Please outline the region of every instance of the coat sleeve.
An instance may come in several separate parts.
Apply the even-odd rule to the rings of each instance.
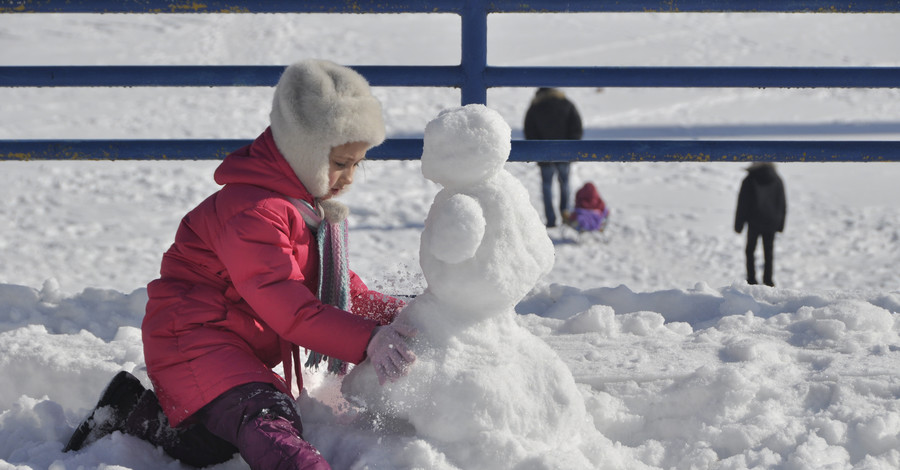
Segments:
[[[526,140],[534,140],[540,138],[538,131],[537,126],[535,115],[536,112],[534,107],[530,106],[527,111],[526,114],[523,127],[523,133]]]
[[[580,115],[575,106],[571,103],[567,129],[567,139],[572,140],[580,140],[583,135],[583,124]]]
[[[314,350],[328,356],[355,363],[361,362],[365,357],[365,350],[372,332],[377,323],[323,303],[303,284],[306,276],[296,259],[310,254],[312,237],[303,228],[302,218],[290,216],[286,209],[258,206],[240,213],[225,221],[216,248],[219,257],[226,268],[236,290],[263,321],[284,339],[296,345]],[[294,242],[298,230],[303,230],[306,244]]]
[[[351,295],[351,309],[354,314],[377,322],[381,325],[385,325],[393,322],[400,310],[406,305],[404,301],[389,295],[369,289],[359,276],[355,273],[351,271],[350,275]]]
[[[738,233],[742,232],[744,226],[747,222],[750,200],[750,196],[749,192],[750,190],[749,180],[745,178],[742,182],[738,197],[737,206],[735,216],[734,230]]]
[[[785,224],[787,208],[786,201],[785,189],[784,188],[783,181],[780,177],[777,181],[778,187],[778,208],[780,217],[777,229],[778,232],[783,232]]]

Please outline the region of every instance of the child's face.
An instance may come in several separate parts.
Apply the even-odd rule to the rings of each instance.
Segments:
[[[353,142],[337,146],[332,148],[329,157],[329,192],[320,199],[329,199],[341,193],[347,189],[353,181],[353,176],[357,168],[364,159],[368,146],[366,142]]]

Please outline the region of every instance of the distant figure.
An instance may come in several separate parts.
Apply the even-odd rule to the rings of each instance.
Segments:
[[[563,92],[554,88],[542,88],[538,89],[525,116],[524,129],[524,135],[527,140],[578,140],[582,138],[583,132],[581,117],[573,103],[567,99]],[[568,211],[570,162],[538,162],[541,172],[543,200],[547,227],[556,227],[556,215],[553,203],[552,191],[554,173],[558,180],[560,188],[559,210],[563,220]]]
[[[739,193],[734,228],[737,233],[741,233],[745,224],[748,226],[746,250],[746,260],[747,280],[749,284],[757,284],[755,269],[755,252],[757,240],[761,235],[763,241],[764,261],[763,284],[773,287],[774,240],[776,232],[783,232],[786,214],[786,200],[783,182],[777,173],[774,164],[766,162],[756,162],[747,168],[748,174],[743,181]]]
[[[576,192],[575,199],[575,209],[565,217],[565,222],[580,232],[603,231],[609,216],[609,210],[601,196],[593,183],[587,182]]]

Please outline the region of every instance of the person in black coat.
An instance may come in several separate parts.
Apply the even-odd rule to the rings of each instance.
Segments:
[[[774,241],[775,233],[783,231],[786,217],[786,200],[783,181],[776,172],[774,164],[766,162],[756,162],[747,168],[748,174],[743,181],[739,193],[734,228],[737,233],[741,233],[745,224],[747,225],[746,264],[748,284],[757,284],[754,255],[758,238],[763,237],[764,265],[763,284],[773,286]]]
[[[563,92],[554,88],[539,88],[536,93],[526,113],[524,125],[524,135],[527,140],[580,140],[583,134],[581,118],[574,104],[568,100]],[[552,194],[553,177],[556,175],[560,188],[559,210],[562,218],[568,212],[569,190],[569,176],[570,162],[539,162],[539,167],[541,171],[543,200],[544,204],[547,228],[556,226],[556,216],[553,203]]]

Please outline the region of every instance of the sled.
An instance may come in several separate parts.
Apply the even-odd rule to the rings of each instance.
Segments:
[[[605,233],[608,224],[610,213],[608,208],[604,209],[600,214],[584,212],[580,209],[576,208],[574,211],[565,213],[563,217],[564,223],[562,226],[561,234],[563,238],[571,240],[576,243],[589,242],[598,242],[607,243],[608,239]]]

